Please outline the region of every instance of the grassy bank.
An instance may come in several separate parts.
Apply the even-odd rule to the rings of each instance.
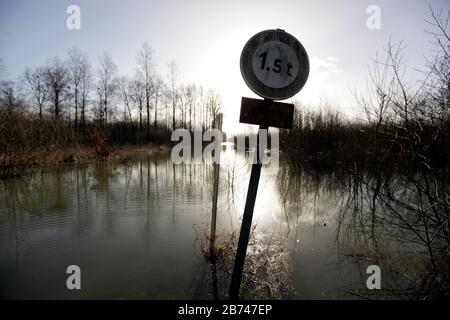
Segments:
[[[123,145],[117,145],[110,147],[108,155],[104,156],[99,156],[95,147],[83,146],[77,146],[57,149],[53,150],[35,151],[26,154],[21,157],[17,157],[16,162],[12,163],[0,163],[0,178],[6,179],[20,175],[30,168],[43,166],[67,164],[82,164],[97,161],[121,161],[125,162],[136,156],[147,155],[152,155],[170,152],[170,146],[167,144],[151,144],[133,145],[129,144]]]
[[[50,118],[39,118],[18,107],[17,108],[0,110],[0,178],[7,178],[21,174],[25,169],[31,166],[92,161],[92,160],[125,159],[134,155],[143,153],[147,154],[166,151],[170,142],[170,130],[164,127],[151,130],[149,134],[130,123],[117,122],[108,124],[103,124],[91,122],[82,127],[76,127],[65,121],[56,121]]]

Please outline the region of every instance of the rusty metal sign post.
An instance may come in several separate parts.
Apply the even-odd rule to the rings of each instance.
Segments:
[[[305,84],[309,74],[309,60],[305,49],[297,39],[282,29],[263,31],[255,35],[246,43],[241,54],[240,63],[241,73],[246,83],[253,92],[266,99],[263,100],[242,97],[240,116],[240,122],[245,123],[259,125],[254,161],[252,165],[249,184],[234,266],[230,286],[229,297],[232,301],[238,299],[248,243],[250,235],[254,207],[256,199],[264,152],[260,155],[259,145],[261,130],[271,127],[286,128],[292,128],[294,109],[294,104],[276,102],[273,100],[282,100],[290,98],[300,91]]]

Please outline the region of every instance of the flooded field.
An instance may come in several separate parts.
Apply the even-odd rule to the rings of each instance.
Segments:
[[[213,167],[209,164],[173,165],[169,154],[138,158],[123,162],[100,162],[83,165],[37,170],[29,175],[0,182],[0,297],[5,298],[40,298],[59,299],[82,298],[143,299],[223,299],[227,298],[230,275],[247,191],[250,168],[244,156],[229,150],[224,153],[220,173],[217,241],[219,257],[212,265],[206,255],[212,206]],[[420,272],[417,250],[413,245],[374,235],[382,232],[358,213],[365,210],[365,199],[370,200],[370,195],[361,194],[359,208],[349,177],[313,172],[292,172],[282,165],[278,168],[263,168],[253,220],[253,229],[247,256],[242,293],[247,298],[312,299],[402,297],[408,286],[408,273]],[[383,290],[366,290],[367,267],[374,264],[381,266]],[[74,264],[81,267],[82,290],[68,290],[66,286],[66,267]],[[411,260],[415,263],[412,271]]]

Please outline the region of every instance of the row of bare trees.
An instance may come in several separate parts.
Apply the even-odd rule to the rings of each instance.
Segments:
[[[99,56],[97,69],[93,67],[87,54],[75,47],[68,50],[67,58],[62,59],[57,56],[48,60],[45,66],[29,67],[15,81],[8,76],[2,62],[1,98],[1,107],[13,109],[19,106],[34,114],[41,120],[45,117],[57,120],[64,120],[77,129],[85,126],[88,120],[103,124],[121,121],[143,133],[147,141],[151,140],[151,130],[155,131],[159,128],[174,129],[182,126],[191,129],[205,129],[210,126],[215,115],[220,110],[220,97],[214,89],[206,89],[200,84],[179,84],[179,69],[174,61],[168,63],[165,77],[159,73],[154,58],[154,52],[148,44],[144,43],[136,56],[136,66],[133,75],[119,75],[117,66],[108,52],[104,52]]]
[[[295,128],[281,135],[280,140],[287,159],[293,166],[304,168],[306,163],[319,170],[324,169],[345,174],[349,188],[348,208],[342,212],[343,223],[350,227],[342,230],[342,234],[349,235],[349,228],[354,227],[357,231],[355,241],[358,245],[366,244],[375,251],[386,249],[387,244],[394,246],[400,257],[412,255],[418,265],[424,266],[424,271],[413,277],[409,276],[409,286],[422,297],[431,297],[431,292],[438,290],[440,296],[450,297],[450,148],[450,12],[435,11],[430,8],[429,32],[435,44],[433,56],[427,58],[421,71],[414,78],[405,60],[405,45],[402,41],[396,44],[390,39],[383,53],[374,57],[369,74],[369,85],[362,94],[355,94],[365,117],[365,121],[347,122],[333,112],[298,112],[295,121]],[[397,259],[393,264],[401,265]]]
[[[0,58],[0,178],[20,174],[27,165],[44,162],[60,150],[82,146],[93,147],[97,157],[110,156],[113,144],[171,143],[171,131],[178,128],[186,128],[192,130],[206,130],[212,126],[213,120],[221,107],[219,94],[213,89],[205,89],[201,84],[180,84],[178,67],[175,62],[169,63],[165,76],[159,73],[155,64],[153,51],[148,44],[144,43],[136,56],[136,63],[134,71],[131,75],[120,75],[111,55],[107,51],[100,55],[96,68],[92,65],[87,54],[75,47],[70,49],[64,59],[57,56],[49,59],[44,66],[30,67],[26,68],[23,73],[15,77],[9,75],[2,60]]]

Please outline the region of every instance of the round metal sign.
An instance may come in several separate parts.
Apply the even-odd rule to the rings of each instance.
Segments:
[[[282,100],[290,98],[300,91],[305,84],[309,74],[309,60],[306,51],[300,42],[294,37],[282,29],[263,31],[255,35],[246,43],[241,54],[240,63],[241,73],[246,83],[253,92],[262,97],[273,100]]]

